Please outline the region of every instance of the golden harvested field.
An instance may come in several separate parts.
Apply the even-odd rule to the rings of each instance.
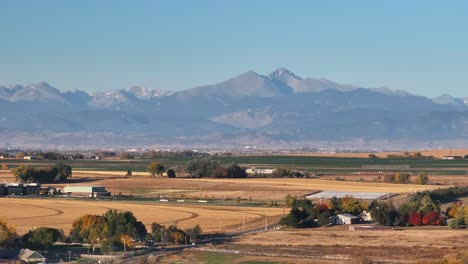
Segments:
[[[197,179],[183,178],[169,179],[165,177],[161,178],[153,178],[141,176],[123,177],[107,175],[92,175],[85,173],[75,173],[73,177],[72,182],[68,185],[85,185],[104,186],[110,191],[115,194],[121,193],[127,195],[148,196],[157,197],[161,196],[175,197],[179,197],[183,196],[192,198],[209,199],[213,198],[218,199],[233,199],[240,197],[243,199],[251,199],[255,201],[282,201],[287,194],[299,196],[305,195],[318,190],[358,191],[371,192],[408,193],[420,190],[433,189],[438,186],[425,185],[427,186],[417,185],[390,184],[371,182],[359,182],[311,179],[285,179],[259,178],[237,179],[223,179],[207,178]],[[63,187],[63,184],[56,184],[55,187]]]
[[[468,176],[454,175],[429,175],[430,180],[430,184],[435,185],[444,185],[448,187],[452,185],[468,185]],[[326,175],[320,176],[320,179],[333,180],[337,177],[343,178],[347,181],[352,181],[356,182],[357,181],[362,180],[366,182],[374,182],[378,180],[379,176],[381,181],[383,180],[383,175],[378,173],[374,174],[342,174]]]
[[[410,193],[415,191],[431,189],[441,187],[429,185],[392,184],[373,182],[358,182],[353,178],[356,181],[336,181],[332,178],[324,179],[302,179],[270,178],[226,179],[207,178],[197,179],[183,178],[169,179],[165,177],[159,178],[154,178],[142,176],[123,177],[117,173],[98,174],[86,172],[74,172],[73,177],[68,185],[95,186],[104,186],[114,194],[120,194],[151,197],[181,197],[207,199],[235,199],[239,197],[246,199],[257,201],[282,201],[287,194],[299,196],[306,195],[318,190],[354,191],[371,192]],[[14,180],[11,174],[5,173],[0,173],[0,181],[9,181]],[[52,184],[56,187],[63,188],[66,184]]]
[[[130,211],[149,228],[152,222],[155,222],[166,225],[176,224],[180,227],[185,228],[194,226],[199,223],[204,232],[219,232],[221,220],[221,231],[233,231],[240,230],[244,216],[246,228],[263,226],[265,215],[271,223],[283,215],[283,209],[280,208],[246,207],[195,205],[165,205],[146,203],[116,202],[104,201],[85,201],[58,199],[31,199],[9,198],[0,198],[0,205],[1,211],[0,217],[17,227],[17,230],[21,235],[31,229],[41,226],[47,226],[56,228],[60,228],[67,232],[71,229],[73,220],[84,214],[101,214],[110,209],[115,209],[123,211]]]
[[[292,250],[298,254],[341,255],[357,256],[364,255],[374,260],[418,261],[422,263],[442,257],[447,254],[463,252],[468,250],[466,239],[468,235],[468,230],[450,230],[446,227],[431,227],[411,228],[400,230],[378,231],[347,231],[347,227],[343,226],[298,230],[285,230],[254,234],[243,237],[235,242],[235,248],[247,248],[251,249],[256,247],[260,250],[272,249],[285,251]]]

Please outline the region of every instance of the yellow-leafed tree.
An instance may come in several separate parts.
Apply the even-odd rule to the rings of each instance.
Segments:
[[[125,252],[127,248],[132,248],[134,244],[133,245],[133,241],[132,237],[131,237],[127,235],[122,235],[120,238],[120,240],[124,247],[124,250]]]
[[[161,177],[165,170],[164,166],[160,163],[156,161],[152,162],[148,165],[147,170],[151,175],[152,176],[156,176]]]
[[[7,248],[13,245],[14,242],[17,237],[16,228],[12,225],[8,224],[5,220],[0,219],[0,248]]]

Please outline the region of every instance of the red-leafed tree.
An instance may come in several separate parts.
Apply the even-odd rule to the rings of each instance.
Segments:
[[[329,209],[329,206],[325,203],[319,203],[321,204],[317,204],[316,203],[315,208],[320,211],[325,211]]]
[[[440,217],[439,213],[438,213],[434,211],[431,211],[424,215],[424,216],[422,219],[422,223],[425,225],[440,225],[441,223]]]
[[[421,213],[417,212],[415,213],[413,213],[409,215],[408,221],[410,224],[414,226],[421,225],[423,216],[422,215]]]

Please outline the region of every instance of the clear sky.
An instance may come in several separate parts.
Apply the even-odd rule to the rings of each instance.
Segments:
[[[79,89],[90,91],[128,88],[134,85],[175,90],[181,90],[204,84],[215,83],[250,70],[266,74],[282,66],[304,77],[326,78],[338,82],[370,87],[384,86],[433,97],[447,92],[457,97],[468,96],[468,0],[437,1],[422,0],[418,1],[358,1],[309,0],[301,1],[248,0],[232,1],[176,0],[158,1],[154,0],[122,1],[113,0],[47,1],[0,0],[0,84],[27,84],[38,81],[45,81],[60,89]]]

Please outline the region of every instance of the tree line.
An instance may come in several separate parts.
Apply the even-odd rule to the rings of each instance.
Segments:
[[[204,177],[231,178],[246,178],[247,176],[246,169],[241,167],[235,163],[227,164],[223,164],[220,162],[212,159],[206,158],[201,158],[199,159],[193,159],[187,163],[183,170],[188,173],[193,177],[199,178]],[[157,161],[154,161],[147,165],[147,171],[153,176],[161,177],[166,170],[163,164]],[[167,176],[170,178],[176,178],[176,169],[172,169],[167,170]]]
[[[384,178],[384,182],[388,183],[405,184],[409,184],[413,183],[411,179],[411,174],[407,173],[403,173],[399,172],[399,173],[385,175]],[[416,177],[415,181],[414,183],[422,185],[425,185],[429,183],[429,176],[425,173],[419,173]]]
[[[35,167],[24,165],[20,165],[16,168],[11,171],[15,176],[17,181],[24,183],[46,183],[63,182],[72,177],[72,167],[60,162],[53,166],[39,167]]]

